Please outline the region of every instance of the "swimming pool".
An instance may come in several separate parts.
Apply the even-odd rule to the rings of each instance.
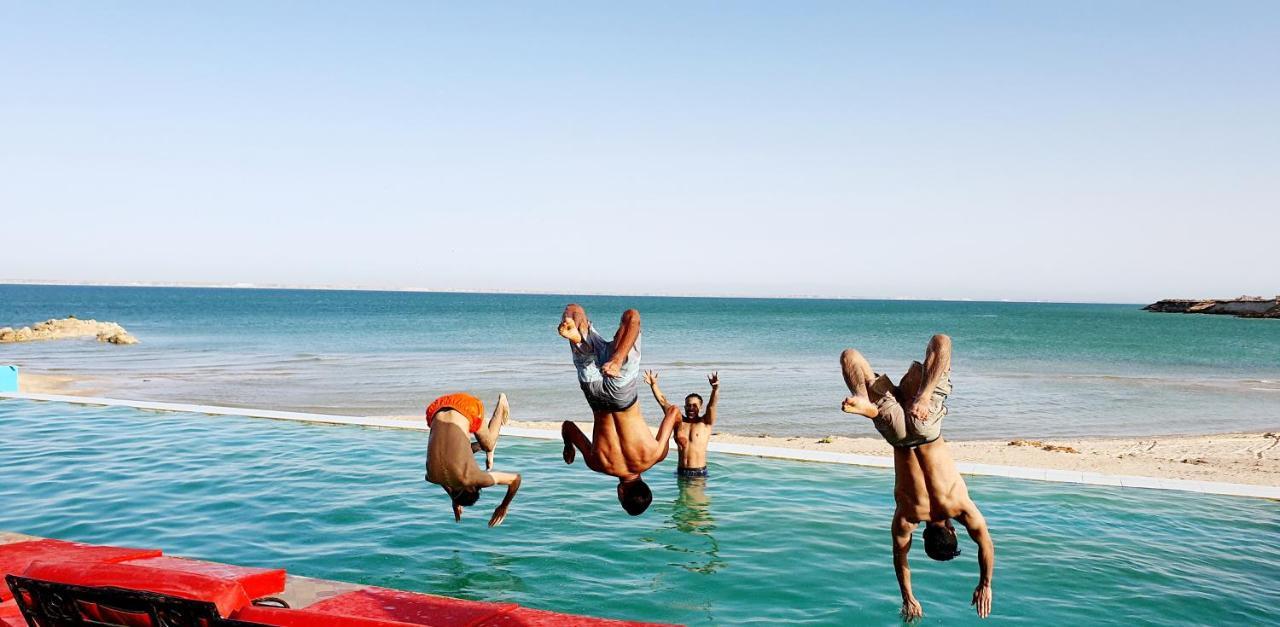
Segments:
[[[0,529],[95,543],[161,547],[168,553],[248,565],[279,566],[297,574],[601,616],[701,624],[893,624],[900,604],[889,552],[892,474],[883,470],[726,456],[713,458],[709,483],[677,486],[670,460],[649,475],[656,501],[645,516],[629,518],[617,506],[612,480],[562,463],[556,443],[505,438],[498,451],[498,468],[522,471],[526,480],[505,524],[493,530],[484,525],[499,495],[487,493],[459,525],[452,521],[443,492],[422,482],[426,433],[8,400],[0,402]],[[1178,623],[1274,623],[1280,615],[1280,506],[1275,501],[972,477],[969,486],[992,526],[997,545],[994,622]],[[975,549],[966,539],[960,558],[944,565],[913,554],[913,580],[928,622],[977,622],[967,604],[976,578]]]

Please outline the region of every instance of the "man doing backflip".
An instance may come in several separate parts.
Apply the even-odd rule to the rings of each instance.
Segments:
[[[907,556],[911,546],[914,531],[921,522],[926,523],[924,538],[926,555],[936,560],[947,561],[959,555],[952,519],[961,523],[978,546],[979,582],[973,593],[972,604],[981,618],[988,617],[991,608],[994,547],[985,519],[968,494],[966,484],[957,469],[941,433],[941,420],[947,413],[945,402],[952,390],[950,378],[951,342],[948,336],[939,334],[932,337],[927,348],[924,364],[914,361],[896,387],[886,374],[876,375],[864,357],[857,350],[847,349],[841,355],[842,373],[851,394],[842,404],[843,411],[867,417],[894,448],[896,509],[892,525],[894,564],[903,600],[902,615],[912,620],[924,614],[913,593]]]
[[[580,386],[594,415],[593,435],[590,440],[573,421],[563,421],[564,461],[572,465],[576,451],[581,452],[584,462],[591,470],[616,477],[618,498],[625,511],[634,516],[643,513],[653,500],[651,491],[640,475],[665,458],[668,453],[671,434],[680,417],[679,407],[669,407],[655,437],[646,424],[638,404],[637,386],[640,370],[641,332],[639,311],[629,309],[623,313],[619,327],[612,340],[607,340],[597,332],[581,306],[571,303],[564,310],[557,332],[569,342]]]

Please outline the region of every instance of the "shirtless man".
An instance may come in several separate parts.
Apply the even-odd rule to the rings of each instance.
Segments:
[[[680,421],[675,430],[675,438],[679,453],[679,463],[676,473],[678,477],[704,477],[708,475],[706,466],[707,448],[714,423],[715,425],[719,385],[718,372],[714,372],[708,378],[711,388],[710,400],[706,403],[705,414],[702,410],[703,398],[694,392],[686,396],[684,410]],[[655,399],[665,413],[672,407],[658,386],[658,374],[651,370],[644,373],[645,382],[650,386]]]
[[[494,452],[501,427],[507,423],[509,416],[509,405],[505,394],[500,394],[492,416],[487,425],[483,423],[483,403],[475,397],[465,394],[450,394],[436,399],[426,409],[426,418],[430,431],[426,465],[426,480],[441,486],[451,498],[455,521],[460,521],[464,507],[471,506],[478,500],[480,489],[496,485],[507,485],[507,491],[503,501],[495,510],[489,522],[490,527],[498,526],[505,519],[509,506],[521,484],[521,477],[518,473],[493,472]],[[473,455],[481,450],[486,451],[486,468],[482,472]],[[474,434],[475,442],[471,442],[468,434]]]
[[[968,494],[966,486],[940,433],[942,419],[947,413],[945,402],[952,390],[950,379],[951,342],[949,337],[939,334],[930,339],[924,363],[914,362],[896,387],[886,375],[875,375],[865,358],[855,350],[849,349],[841,354],[842,371],[851,395],[841,404],[844,411],[872,419],[875,426],[894,448],[896,509],[892,524],[894,564],[903,600],[902,615],[908,619],[921,618],[923,611],[912,590],[907,557],[915,530],[921,522],[925,523],[924,537],[926,554],[935,560],[946,561],[960,554],[952,520],[960,522],[978,546],[979,580],[971,602],[980,618],[989,616],[992,602],[992,580],[995,560],[994,547],[985,519]]]
[[[679,408],[672,407],[668,409],[655,437],[646,424],[638,404],[637,382],[640,369],[640,315],[632,308],[623,313],[619,328],[611,341],[602,337],[588,319],[582,307],[570,303],[564,312],[557,332],[569,342],[580,385],[594,416],[593,436],[590,440],[573,421],[565,421],[562,425],[565,463],[573,464],[576,450],[581,452],[585,463],[592,470],[618,478],[618,498],[624,510],[633,516],[643,513],[652,501],[652,493],[641,477],[642,473],[664,459],[668,453],[671,434],[680,418]]]

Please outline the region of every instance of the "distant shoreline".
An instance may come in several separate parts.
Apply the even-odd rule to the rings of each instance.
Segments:
[[[774,295],[728,294],[590,292],[569,293],[534,290],[472,290],[413,287],[344,286],[334,285],[276,284],[173,282],[100,282],[0,279],[0,286],[101,287],[138,288],[203,289],[353,292],[388,293],[416,293],[515,296],[527,296],[673,298],[743,300],[863,301],[886,302],[928,302],[1075,305],[1107,305],[1140,306],[1143,302],[1031,300],[1015,299],[890,297],[813,295],[812,294]]]
[[[1142,310],[1159,313],[1172,313],[1218,315],[1228,315],[1240,318],[1255,319],[1280,319],[1280,295],[1274,298],[1254,297],[1241,297],[1233,299],[1165,299],[1146,306]]]

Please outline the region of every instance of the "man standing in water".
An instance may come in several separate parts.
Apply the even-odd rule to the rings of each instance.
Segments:
[[[450,394],[436,399],[426,409],[426,418],[430,431],[426,467],[426,480],[441,486],[451,498],[455,520],[459,522],[464,507],[472,505],[478,500],[480,489],[496,485],[507,485],[507,491],[503,501],[495,510],[489,522],[490,527],[498,526],[505,519],[509,506],[521,484],[521,476],[515,473],[493,472],[494,452],[501,427],[509,420],[509,407],[506,395],[500,394],[492,416],[487,425],[483,423],[483,403],[477,398],[467,394]],[[473,455],[481,450],[486,451],[486,469],[481,471]],[[472,444],[468,434],[474,434],[476,442]]]
[[[932,337],[926,351],[925,363],[913,362],[896,387],[886,375],[876,375],[865,358],[857,350],[847,349],[841,355],[842,373],[851,394],[842,404],[843,411],[867,417],[894,448],[896,509],[892,525],[894,564],[903,600],[902,613],[906,619],[923,617],[923,610],[912,592],[908,556],[915,530],[921,522],[926,523],[924,537],[926,554],[935,560],[946,561],[960,554],[952,519],[960,522],[978,546],[979,580],[971,601],[981,619],[989,615],[992,602],[992,580],[995,560],[994,547],[985,519],[968,494],[967,488],[941,435],[941,421],[948,411],[944,403],[952,390],[950,378],[951,342],[949,337],[940,334]]]
[[[671,434],[680,418],[679,409],[674,407],[667,410],[656,436],[649,429],[639,408],[637,386],[640,369],[640,315],[635,309],[629,309],[623,313],[619,327],[611,341],[602,337],[588,319],[584,309],[577,304],[569,304],[564,311],[558,331],[569,343],[580,386],[594,415],[593,437],[589,440],[573,421],[563,421],[564,461],[573,464],[576,449],[582,453],[584,463],[592,470],[618,478],[618,498],[624,510],[633,516],[643,513],[652,501],[652,493],[641,477],[642,473],[664,459],[668,453]]]
[[[679,454],[679,463],[676,473],[679,477],[707,477],[707,448],[716,418],[719,385],[718,372],[714,372],[707,377],[712,389],[703,413],[703,399],[698,393],[691,393],[684,398],[684,411],[675,430],[675,437]],[[653,371],[646,371],[644,375],[645,382],[650,386],[655,399],[665,413],[672,407],[658,386],[658,374]]]

